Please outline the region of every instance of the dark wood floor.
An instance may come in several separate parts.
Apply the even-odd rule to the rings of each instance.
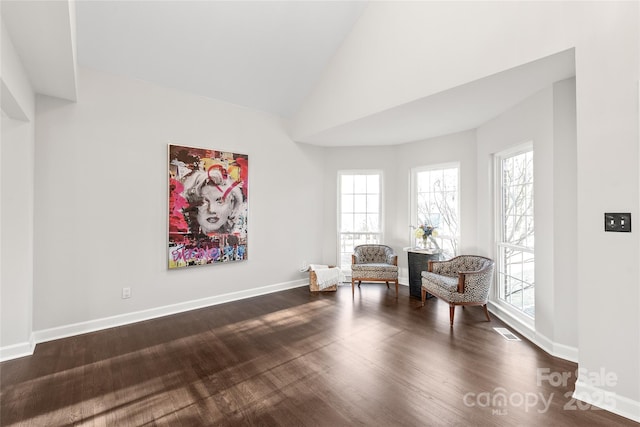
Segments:
[[[352,300],[350,287],[340,287],[336,293],[310,294],[305,287],[38,345],[33,356],[1,363],[0,424],[38,426],[83,425],[129,426],[155,425],[186,426],[220,425],[275,426],[441,426],[639,425],[620,417],[570,399],[575,378],[572,374],[566,386],[553,387],[545,380],[539,387],[536,370],[545,368],[552,372],[575,372],[577,365],[550,356],[526,341],[506,341],[491,328],[504,325],[494,318],[489,324],[480,307],[457,308],[455,327],[449,328],[448,305],[431,298],[424,307],[408,296],[408,288],[402,286],[399,299],[383,285],[365,283]]]

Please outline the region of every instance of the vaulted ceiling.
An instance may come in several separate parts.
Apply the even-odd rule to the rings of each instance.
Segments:
[[[78,60],[80,65],[125,75],[208,97],[288,117],[294,113],[322,74],[324,68],[349,32],[366,3],[362,2],[226,1],[205,1],[99,2],[91,1],[77,3]]]
[[[322,74],[324,68],[349,32],[367,3],[362,1],[327,2],[261,1],[3,1],[1,8],[3,20],[26,68],[33,86],[38,93],[75,100],[74,65],[76,50],[78,65],[139,79],[191,93],[287,117],[294,113]]]
[[[76,66],[90,67],[289,118],[293,117],[321,78],[326,68],[368,5],[363,1],[62,1],[3,1],[1,12],[3,21],[36,92],[76,101]],[[553,82],[575,74],[573,52],[553,56],[500,73],[310,135],[298,136],[297,141],[328,146],[397,144],[469,129],[477,126]]]

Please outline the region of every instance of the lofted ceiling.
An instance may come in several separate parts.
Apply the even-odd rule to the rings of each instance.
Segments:
[[[20,1],[2,0],[2,19],[36,92],[71,100],[76,100],[76,64],[137,79],[289,118],[295,114],[321,78],[325,69],[367,6],[365,1],[97,1],[84,0]],[[309,135],[293,135],[296,141],[325,146],[394,145],[474,128],[556,81],[575,75],[573,49],[463,85]]]
[[[296,111],[321,76],[324,68],[349,32],[365,6],[366,2],[341,1],[172,1],[82,1],[77,4],[78,60],[80,65],[141,79],[184,91],[288,117]]]
[[[28,76],[33,90],[37,93],[74,101],[77,97],[76,88],[76,59],[74,22],[75,18],[74,3],[66,1],[16,1],[2,0],[0,4],[0,10],[5,28]]]
[[[568,50],[461,85],[384,111],[325,130],[319,133],[297,139],[311,144],[329,146],[350,146],[389,145],[417,141],[476,128],[499,115],[532,95],[556,82],[575,76],[575,61],[573,48]]]

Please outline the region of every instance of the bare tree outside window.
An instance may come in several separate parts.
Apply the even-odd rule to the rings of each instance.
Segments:
[[[499,169],[499,186],[500,204],[498,247],[498,297],[517,310],[533,318],[535,314],[534,239],[534,215],[533,204],[534,200],[533,153],[532,148],[512,154],[499,155],[496,165]]]
[[[444,258],[452,258],[458,254],[459,236],[459,199],[458,182],[459,170],[457,166],[441,168],[415,170],[416,218],[417,222],[414,226],[425,225],[436,227],[437,235],[435,239],[438,245],[442,249]]]
[[[362,244],[380,244],[382,239],[381,208],[381,184],[382,176],[380,172],[339,172],[338,178],[339,182],[338,208],[339,212],[338,236],[339,250],[339,266],[346,273],[350,274],[351,256],[355,247]]]

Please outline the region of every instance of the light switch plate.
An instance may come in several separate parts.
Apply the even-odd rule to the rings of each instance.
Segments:
[[[631,213],[604,213],[604,227],[605,231],[616,232],[631,232]]]

